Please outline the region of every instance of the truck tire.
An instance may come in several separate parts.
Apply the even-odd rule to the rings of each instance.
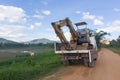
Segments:
[[[95,60],[93,60],[93,61],[88,63],[88,67],[94,67],[95,65]]]
[[[63,61],[63,64],[67,66],[68,64],[69,66],[69,62],[70,61],[67,60]]]
[[[88,59],[89,58],[84,58],[83,61],[84,65],[88,67],[89,64]]]
[[[88,66],[88,62],[84,62],[84,65],[87,66]]]

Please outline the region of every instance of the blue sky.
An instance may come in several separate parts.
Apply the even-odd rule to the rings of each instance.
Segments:
[[[120,34],[120,4],[119,6],[120,1],[118,0],[94,0],[68,0],[70,1],[64,0],[0,0],[0,37],[16,41],[28,41],[33,39],[42,38],[47,38],[52,40],[56,40],[57,39],[53,29],[51,25],[51,22],[57,21],[66,17],[69,17],[73,23],[79,22],[81,21],[85,21],[88,23],[88,27],[92,29],[94,29],[103,30],[108,32],[111,33],[111,37],[106,37],[111,40],[117,38]],[[70,36],[67,30],[64,30],[66,37]]]

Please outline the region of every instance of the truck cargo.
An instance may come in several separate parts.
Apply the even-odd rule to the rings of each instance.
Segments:
[[[59,55],[60,55],[61,59],[63,63],[63,64],[68,65],[72,63],[76,63],[76,62],[80,63],[80,62],[84,63],[85,66],[92,67],[95,65],[95,61],[96,61],[98,56],[97,51],[97,46],[96,41],[94,35],[94,33],[92,32],[93,31],[87,28],[87,23],[85,22],[81,22],[75,23],[75,24],[77,28],[77,30],[75,30],[71,21],[69,18],[65,18],[65,19],[57,21],[58,22],[53,22],[51,23],[54,29],[57,36],[60,40],[62,42],[58,43],[55,43],[55,53]],[[70,41],[67,40],[61,28],[63,27],[68,27],[69,31],[71,34]],[[81,26],[85,27],[81,29]]]

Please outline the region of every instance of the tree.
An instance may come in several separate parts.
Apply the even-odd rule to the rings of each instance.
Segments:
[[[114,39],[111,41],[109,47],[115,48],[119,48],[120,46],[120,35],[118,38],[114,40]]]
[[[101,41],[104,37],[105,38],[106,35],[111,35],[109,33],[102,31],[97,32],[95,29],[94,34],[96,41],[98,47],[101,47]]]

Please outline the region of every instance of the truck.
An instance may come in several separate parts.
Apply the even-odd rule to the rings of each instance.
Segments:
[[[65,19],[57,21],[58,22],[52,22],[51,25],[52,25],[55,32],[57,36],[60,40],[60,42],[56,42],[54,46],[55,48],[55,53],[59,55],[60,55],[61,61],[62,59],[63,64],[68,65],[70,65],[72,63],[81,63],[81,62],[86,66],[90,67],[94,67],[95,65],[95,61],[97,60],[98,56],[97,46],[94,34],[92,30],[88,29],[87,24],[86,22],[80,22],[73,24],[76,25],[77,28],[76,31],[70,19],[69,18],[65,18]],[[70,34],[71,34],[70,41],[67,40],[62,29],[62,27],[68,27]],[[80,27],[82,26],[83,28],[81,29]]]

